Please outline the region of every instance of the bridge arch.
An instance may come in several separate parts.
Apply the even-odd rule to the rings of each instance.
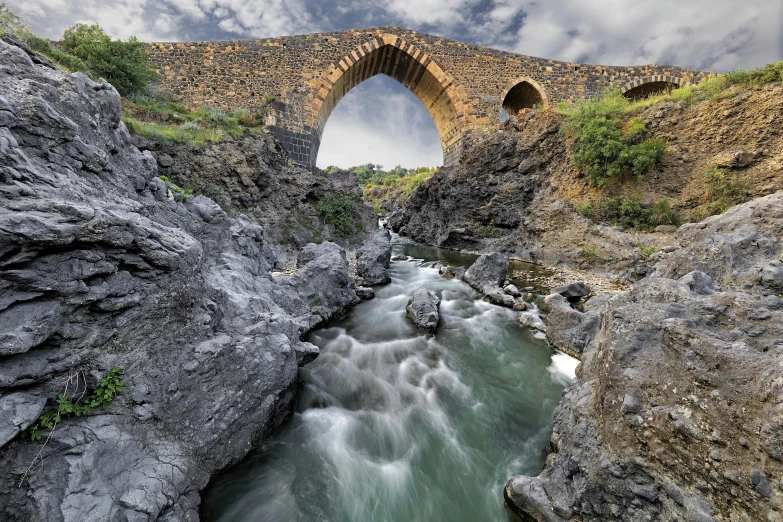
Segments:
[[[545,109],[549,108],[549,101],[546,93],[542,86],[535,80],[528,76],[517,78],[508,84],[501,95],[501,107],[510,115],[516,114],[520,110],[524,108],[532,108],[539,105]]]
[[[632,99],[639,99],[665,92],[688,84],[688,82],[682,78],[662,75],[655,75],[641,78],[636,78],[632,81],[625,84],[621,87],[621,93],[626,97]]]
[[[456,164],[461,150],[466,104],[452,79],[433,58],[403,38],[389,34],[382,34],[363,44],[331,65],[318,79],[312,96],[306,105],[310,108],[305,123],[311,129],[312,135],[308,157],[310,166],[315,164],[323,131],[329,117],[338,103],[354,86],[378,74],[384,74],[396,80],[407,88],[421,101],[432,117],[440,138],[445,165]]]

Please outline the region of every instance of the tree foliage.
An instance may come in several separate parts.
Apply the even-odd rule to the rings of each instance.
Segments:
[[[61,44],[65,50],[85,62],[90,70],[96,75],[104,78],[110,83],[124,96],[144,89],[150,82],[155,81],[158,77],[144,43],[132,36],[127,41],[115,40],[108,36],[98,24],[77,24],[65,30]]]

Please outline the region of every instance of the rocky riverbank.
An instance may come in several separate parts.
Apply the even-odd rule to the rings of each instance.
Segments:
[[[189,159],[184,148],[169,156],[149,145],[140,152],[121,122],[120,96],[109,84],[59,70],[41,56],[0,39],[0,412],[0,519],[10,521],[157,520],[198,521],[199,493],[214,472],[240,459],[289,415],[299,366],[317,356],[317,347],[301,340],[306,332],[358,301],[344,248],[331,242],[308,246],[299,255],[296,274],[272,276],[271,269],[291,262],[255,219],[280,235],[288,217],[301,213],[313,223],[313,206],[335,186],[309,177],[293,180],[300,172],[290,169],[276,177],[283,155],[269,162],[267,152],[279,146],[267,138],[242,152],[251,184],[245,187],[253,198],[246,215],[230,216],[210,198],[198,195],[174,202],[159,168],[176,177],[199,161],[212,162],[207,172],[221,174],[208,147]],[[114,367],[122,368],[125,389],[106,410],[98,408],[88,415],[63,419],[37,443],[17,438],[44,411],[56,407],[58,393],[77,401]],[[349,179],[334,181],[349,192],[358,190]],[[231,191],[229,204],[241,197]]]
[[[653,267],[652,273],[628,291],[587,301],[587,312],[550,313],[548,336],[554,331],[565,349],[581,355],[582,364],[558,407],[546,467],[538,477],[513,477],[504,491],[508,504],[523,516],[541,522],[629,520],[747,521],[783,519],[783,302],[783,263],[779,237],[783,236],[783,191],[739,206],[703,222],[682,227],[675,236],[680,248]]]

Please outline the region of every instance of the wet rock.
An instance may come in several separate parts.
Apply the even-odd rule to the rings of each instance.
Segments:
[[[598,332],[601,320],[600,315],[595,312],[581,312],[572,308],[567,299],[560,294],[552,294],[544,298],[543,304],[549,312],[547,319],[549,327],[547,331],[547,339],[553,344],[562,350],[578,358],[592,341]]]
[[[548,330],[546,323],[536,314],[532,313],[528,313],[526,314],[522,314],[519,318],[519,323],[526,327],[544,332]]]
[[[569,299],[578,299],[590,295],[591,290],[586,284],[580,281],[575,283],[568,284],[557,287],[551,290],[550,294],[559,294]]]
[[[486,294],[485,289],[499,289],[505,279],[508,268],[508,262],[505,256],[497,251],[480,256],[467,270],[464,276],[464,281],[477,290]]]
[[[503,287],[503,289],[505,293],[514,297],[521,297],[521,293],[514,284],[507,284],[507,285]]]
[[[364,300],[368,300],[374,298],[375,294],[372,288],[366,287],[360,287],[362,286],[356,288],[356,294],[360,299]]]
[[[391,258],[391,237],[388,230],[379,230],[357,250],[356,254],[357,262],[357,274],[369,285],[385,284],[391,281],[388,271]]]
[[[439,311],[440,299],[435,292],[427,290],[423,288],[419,288],[415,290],[406,307],[406,311],[407,315],[416,326],[431,332],[435,330],[439,321]]]
[[[516,300],[515,300],[513,304],[512,309],[516,311],[524,311],[527,309],[527,305],[524,301]]]
[[[445,266],[441,266],[439,269],[439,274],[443,277],[447,279],[453,279],[455,276],[454,271],[450,268],[452,267]]]

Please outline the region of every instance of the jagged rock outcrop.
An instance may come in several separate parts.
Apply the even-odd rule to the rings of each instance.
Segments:
[[[407,303],[406,310],[408,318],[417,326],[423,329],[431,332],[435,330],[439,321],[439,311],[440,299],[435,292],[422,288],[417,288]]]
[[[150,150],[157,161],[159,174],[166,176],[177,185],[192,188],[195,193],[207,195],[233,215],[244,213],[264,228],[274,251],[276,264],[283,265],[298,250],[310,242],[333,241],[354,249],[367,238],[376,226],[377,219],[370,206],[361,201],[362,190],[355,173],[342,171],[326,174],[317,169],[310,169],[288,163],[289,158],[280,144],[271,135],[249,131],[239,136],[226,136],[219,142],[210,142],[201,146],[163,141],[156,141],[139,136],[132,136],[132,140],[142,151]],[[318,201],[341,197],[352,197],[352,234],[344,238],[338,236],[333,225],[326,223],[318,210]]]
[[[357,272],[367,285],[373,285],[384,284],[390,282],[391,278],[388,272],[391,258],[391,236],[389,231],[385,229],[381,229],[376,231],[356,252],[357,266]]]
[[[289,415],[298,366],[315,357],[318,348],[301,340],[308,330],[357,300],[342,247],[329,243],[311,247],[297,275],[275,279],[269,272],[275,257],[263,229],[244,216],[233,219],[207,197],[192,197],[185,203],[161,201],[156,158],[135,148],[121,119],[120,96],[109,84],[57,70],[19,47],[0,40],[0,374],[0,519],[7,521],[197,521],[200,492],[213,472],[237,461]],[[123,367],[126,392],[117,396],[111,408],[61,422],[46,445],[11,439],[64,391],[64,378],[72,376],[70,395],[95,387],[98,380],[113,366]],[[26,472],[40,450],[44,463]]]
[[[655,266],[652,274],[633,286],[630,290],[595,302],[602,319],[600,330],[581,356],[582,363],[555,413],[551,455],[539,477],[513,477],[504,491],[509,506],[536,521],[678,520],[699,521],[780,520],[783,509],[783,316],[775,275],[781,257],[779,238],[783,236],[783,191],[736,207],[701,223],[681,228],[677,235],[682,248]]]
[[[466,270],[463,276],[463,280],[475,289],[485,295],[486,300],[495,304],[509,307],[513,307],[515,300],[512,296],[503,291],[502,285],[506,279],[508,268],[508,260],[504,255],[498,252],[491,252],[493,253],[483,254]]]

